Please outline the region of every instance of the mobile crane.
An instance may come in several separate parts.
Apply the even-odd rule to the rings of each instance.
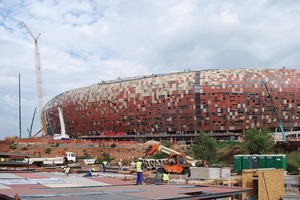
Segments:
[[[282,133],[283,141],[285,143],[287,143],[287,140],[285,132],[283,128],[283,126],[281,121],[278,115],[276,108],[274,104],[273,99],[267,86],[267,81],[263,80],[262,82],[264,85],[266,89],[268,96],[270,99],[270,101],[272,105],[274,113],[277,119],[278,124]]]
[[[61,108],[59,107],[58,106],[59,118],[61,126],[61,134],[54,134],[54,138],[52,139],[59,140],[69,140],[70,136],[69,138],[69,135],[67,135],[65,129],[65,125],[63,117],[63,112]]]
[[[145,150],[144,155],[145,156],[153,155],[156,151],[160,151],[165,153],[169,155],[169,156],[166,161],[166,163],[162,166],[157,168],[157,174],[168,173],[182,174],[186,174],[188,171],[190,166],[199,166],[204,161],[200,161],[195,159],[191,157],[164,146],[158,143],[159,144],[155,144],[151,145]]]

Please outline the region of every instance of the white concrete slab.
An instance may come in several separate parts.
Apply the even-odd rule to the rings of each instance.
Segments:
[[[11,188],[5,185],[0,184],[0,190],[3,189],[11,189]],[[1,194],[1,190],[0,192]]]
[[[95,174],[100,177],[106,177],[119,178],[121,179],[127,177],[129,178],[134,177],[135,179],[136,175],[132,175],[119,173],[105,173],[99,172]]]
[[[54,188],[59,187],[95,187],[108,186],[111,184],[108,184],[90,179],[78,177],[61,177],[57,179],[59,179],[63,181],[63,184],[49,184],[47,183],[42,185],[44,185],[48,187]]]
[[[32,184],[61,184],[66,183],[63,180],[55,178],[49,178],[31,179],[24,178],[22,179],[0,179],[0,184],[7,185],[15,185]]]
[[[0,179],[19,179],[17,178],[22,179],[24,178],[11,173],[0,173]]]
[[[0,179],[0,184],[7,185],[16,185],[31,184],[39,184],[36,181],[28,179]]]
[[[221,169],[219,168],[214,168],[198,167],[191,167],[191,175],[190,179],[216,179],[220,178],[221,174]]]
[[[38,172],[40,173],[36,173],[42,176],[49,177],[49,178],[52,177],[58,178],[73,177],[80,177],[80,175],[78,174],[69,174],[69,176],[68,176],[65,174],[61,172],[50,172],[52,173],[46,172]]]
[[[72,183],[67,183],[63,184],[43,184],[46,186],[50,188],[67,188],[65,187],[69,188],[76,187],[81,187],[83,186]]]
[[[30,179],[32,180],[37,182],[37,183],[45,185],[46,184],[64,184],[65,182],[63,180],[53,177],[49,178],[45,178],[35,179]]]

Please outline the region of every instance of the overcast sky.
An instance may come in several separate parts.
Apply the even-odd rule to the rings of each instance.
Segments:
[[[57,95],[68,90],[91,85],[105,80],[153,74],[188,70],[231,68],[290,68],[299,69],[300,59],[300,1],[290,0],[283,1],[277,0],[250,0],[246,1],[206,0],[73,0],[66,1],[60,0],[26,0],[20,1],[0,0],[0,139],[10,136],[19,136],[19,73],[21,77],[22,137],[27,138],[35,107],[38,107],[34,55],[34,41],[21,23],[23,21],[35,37],[42,33],[38,40],[40,54],[45,103]],[[40,128],[40,120],[36,115],[33,130],[35,134]]]

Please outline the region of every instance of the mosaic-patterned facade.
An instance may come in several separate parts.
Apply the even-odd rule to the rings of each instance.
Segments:
[[[279,126],[271,103],[262,81],[267,81],[267,85],[273,98],[274,103],[285,130],[298,130],[300,125],[300,70],[282,69],[269,69],[265,70],[253,69],[221,69],[219,70],[211,70],[193,71],[159,75],[154,75],[99,83],[88,87],[71,90],[57,96],[47,103],[44,109],[45,116],[49,126],[47,134],[60,133],[60,126],[57,107],[61,107],[63,111],[66,131],[71,136],[107,134],[111,132],[117,132],[130,134],[143,133],[193,133],[201,130],[214,133],[241,132],[246,129],[268,127],[273,130]]]

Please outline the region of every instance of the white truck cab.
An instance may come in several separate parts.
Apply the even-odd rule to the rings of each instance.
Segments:
[[[64,157],[68,160],[66,161],[71,161],[75,163],[76,161],[76,157],[74,153],[72,152],[65,152],[65,153]]]

